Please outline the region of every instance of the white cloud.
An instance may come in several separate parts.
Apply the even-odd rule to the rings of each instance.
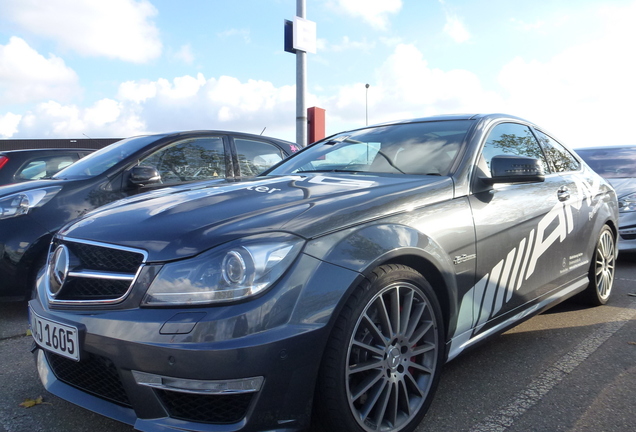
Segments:
[[[327,52],[341,52],[348,51],[352,50],[360,52],[361,51],[366,52],[371,51],[377,45],[373,42],[369,42],[366,38],[360,41],[355,41],[351,40],[348,36],[343,36],[340,42],[332,44],[328,44],[325,40],[321,40],[320,47],[320,52],[326,51]]]
[[[627,144],[635,141],[626,132],[633,121],[633,102],[636,98],[636,86],[632,84],[636,75],[636,64],[629,53],[633,52],[633,42],[636,38],[636,28],[632,25],[636,18],[636,3],[628,7],[620,8],[603,8],[597,16],[604,21],[603,37],[569,48],[545,61],[516,57],[504,67],[499,76],[499,82],[508,93],[509,105],[514,112],[550,129],[573,147],[596,145]],[[569,131],[563,136],[559,131]]]
[[[538,31],[546,27],[546,23],[543,19],[532,23],[528,23],[522,20],[515,18],[511,18],[510,21],[515,27],[522,31],[528,32],[529,31]]]
[[[63,105],[57,102],[51,101],[39,104],[32,110],[23,115],[21,120],[17,127],[18,131],[10,137],[17,138],[27,137],[32,138],[73,138],[88,136],[93,138],[100,137],[125,137],[145,132],[145,124],[130,108],[116,101],[109,99],[104,99],[97,102],[92,106],[87,108],[82,108],[75,105]]]
[[[182,62],[189,65],[193,64],[195,58],[190,44],[185,44],[174,54],[173,58],[178,61]]]
[[[478,76],[466,70],[455,70],[445,71],[430,67],[420,51],[414,45],[402,44],[396,47],[394,51],[376,72],[376,82],[371,82],[368,91],[368,115],[370,124],[386,121],[445,113],[499,111],[504,102],[496,93],[484,90]],[[339,94],[327,102],[327,116],[334,116],[333,121],[348,124],[347,129],[353,124],[364,125],[365,119],[367,89],[362,82],[340,88]]]
[[[454,41],[458,43],[462,43],[468,41],[471,37],[471,35],[460,18],[456,14],[452,12],[450,7],[447,5],[445,0],[438,0],[440,4],[441,4],[446,16],[446,22],[444,28],[444,32],[451,37]]]
[[[18,126],[23,116],[10,113],[4,115],[0,115],[0,137],[7,138],[12,136],[18,132]]]
[[[402,0],[337,0],[337,6],[346,12],[346,13],[355,17],[360,17],[369,24],[375,28],[382,30],[388,29],[389,23],[389,15],[396,14],[402,9]]]
[[[6,137],[80,137],[84,134],[93,137],[124,137],[138,134],[193,129],[224,129],[258,133],[267,127],[267,134],[293,140],[295,125],[295,88],[291,86],[275,87],[271,82],[252,80],[245,82],[226,76],[207,79],[201,74],[179,77],[172,80],[162,79],[154,81],[130,81],[121,84],[116,99],[102,99],[86,109],[73,105],[65,105],[52,101],[40,104],[33,110],[24,114],[21,119],[14,120],[3,130]]]
[[[51,54],[46,58],[29,46],[24,40],[17,37],[12,37],[7,45],[0,45],[0,103],[23,103],[45,99],[69,100],[80,93],[77,74],[70,68],[66,66],[63,60]]]
[[[446,21],[444,28],[444,32],[450,36],[455,42],[462,43],[468,41],[471,37],[471,35],[464,25],[462,21],[457,16],[453,15],[447,14]]]
[[[72,50],[86,56],[99,56],[137,63],[143,63],[159,57],[162,47],[157,27],[151,20],[157,13],[156,8],[147,0],[48,0],[43,2],[38,0],[3,0],[0,4],[0,12],[6,18],[32,34],[55,40],[62,48]]]
[[[121,84],[116,98],[98,101],[90,109],[50,102],[41,104],[32,112],[25,114],[17,127],[14,137],[77,137],[83,134],[90,136],[127,136],[148,132],[195,129],[225,129],[259,133],[266,127],[266,134],[292,140],[295,135],[295,109],[296,95],[294,86],[275,87],[271,82],[256,80],[241,81],[233,77],[206,78],[200,73],[196,76],[188,76],[152,81],[129,81]],[[365,97],[368,93],[369,123],[444,113],[498,111],[503,103],[496,95],[483,89],[479,79],[471,72],[464,70],[445,71],[430,67],[419,50],[412,45],[400,44],[377,71],[368,92],[363,83],[355,83],[341,87],[336,96],[322,100],[313,95],[307,96],[307,106],[318,106],[326,109],[328,133],[363,125],[365,121]]]

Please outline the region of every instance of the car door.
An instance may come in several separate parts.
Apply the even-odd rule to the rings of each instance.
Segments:
[[[232,165],[226,142],[223,135],[215,136],[198,136],[181,139],[169,144],[154,152],[140,161],[138,165],[155,168],[161,177],[162,181],[139,188],[139,192],[157,188],[182,184],[191,182],[225,178],[233,175]]]
[[[528,125],[506,122],[495,125],[488,134],[483,145],[478,176],[490,176],[490,160],[497,155],[509,155],[533,157],[541,161],[546,174],[544,182],[521,183],[515,184],[497,183],[490,187],[482,187],[476,179],[470,199],[475,224],[477,257],[476,284],[474,288],[474,324],[477,331],[494,318],[500,317],[536,299],[554,287],[554,282],[559,276],[562,266],[562,258],[568,256],[568,227],[559,193],[563,180],[558,174],[553,173],[539,144]]]
[[[596,236],[595,231],[596,225],[588,222],[594,214],[596,199],[600,185],[599,178],[591,173],[583,171],[581,165],[571,152],[560,143],[542,131],[535,129],[535,133],[554,172],[558,174],[562,182],[560,192],[568,225],[568,235],[571,239],[569,254],[563,258],[561,273],[564,279],[573,279],[587,272],[591,258],[589,255],[589,239]]]

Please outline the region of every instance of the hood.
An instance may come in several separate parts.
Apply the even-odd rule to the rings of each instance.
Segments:
[[[144,195],[106,206],[63,228],[59,234],[73,238],[109,243],[147,250],[150,262],[167,261],[192,256],[217,245],[248,235],[267,232],[284,231],[306,238],[312,238],[364,222],[377,219],[430,203],[451,199],[453,195],[452,181],[449,177],[423,176],[377,176],[328,173],[330,175],[303,175],[262,177],[240,182],[215,182],[195,185],[186,190],[179,188]]]
[[[616,194],[619,199],[624,196],[632,193],[636,193],[636,178],[610,178],[612,179],[607,179],[615,190]]]

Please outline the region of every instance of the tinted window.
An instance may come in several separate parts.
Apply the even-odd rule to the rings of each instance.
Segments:
[[[636,148],[604,148],[599,149],[580,149],[576,151],[594,171],[606,178],[623,178],[636,177]]]
[[[225,176],[225,155],[222,137],[204,137],[202,138],[193,138],[177,142],[163,148],[140,162],[140,165],[155,167],[160,174],[163,184],[174,184],[184,182],[212,179]]]
[[[259,174],[279,162],[284,158],[283,152],[276,146],[272,144],[260,141],[245,139],[234,139],[234,140],[240,167],[241,176],[253,176]]]
[[[554,172],[559,172],[576,171],[580,168],[580,164],[570,152],[561,144],[547,135],[539,131],[536,131],[538,139],[542,146],[544,151],[548,158]]]
[[[548,173],[545,157],[537,141],[529,128],[523,125],[514,123],[503,123],[494,127],[488,136],[482,152],[483,158],[489,169],[492,157],[499,155],[524,156],[534,158],[540,160],[543,164],[544,171]]]
[[[271,175],[305,172],[327,172],[331,171],[429,175],[447,175],[460,149],[468,130],[473,123],[469,120],[427,122],[375,127],[344,133],[318,143],[292,157],[274,170]]]

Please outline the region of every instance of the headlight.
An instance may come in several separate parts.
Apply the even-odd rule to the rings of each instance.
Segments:
[[[264,291],[280,278],[298,255],[303,245],[303,239],[288,234],[279,233],[247,237],[213,249],[193,258],[167,264],[163,267],[149,288],[142,302],[144,306],[186,305],[216,303],[235,301],[255,295]]]
[[[20,216],[26,214],[32,209],[44,205],[60,191],[62,187],[59,186],[30,190],[9,195],[4,197],[0,197],[0,220]]]
[[[631,212],[636,211],[636,193],[631,193],[633,194],[626,195],[618,199],[618,203],[619,207],[619,212],[623,213],[624,212]]]

